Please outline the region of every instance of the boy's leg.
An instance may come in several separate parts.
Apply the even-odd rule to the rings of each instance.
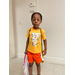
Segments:
[[[32,75],[32,69],[34,61],[33,57],[31,52],[27,51],[28,60],[29,64],[29,75]]]
[[[41,69],[40,62],[38,65],[36,62],[37,68],[37,75],[40,75]]]
[[[29,63],[29,75],[32,75],[32,71],[33,63]]]

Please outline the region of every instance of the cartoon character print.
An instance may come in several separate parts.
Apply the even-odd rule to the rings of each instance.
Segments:
[[[33,46],[37,46],[39,38],[40,38],[40,33],[32,33],[31,35],[32,39],[31,37],[32,43]]]

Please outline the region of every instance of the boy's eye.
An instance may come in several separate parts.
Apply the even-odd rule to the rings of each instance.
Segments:
[[[36,20],[39,21],[39,19],[33,19],[34,22]]]
[[[32,20],[35,21],[35,19]]]
[[[39,21],[39,19],[36,20]]]

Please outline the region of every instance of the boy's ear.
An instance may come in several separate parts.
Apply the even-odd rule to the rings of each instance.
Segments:
[[[32,19],[31,21],[31,22],[33,26]]]
[[[39,23],[42,23],[42,19],[41,22]]]
[[[31,21],[32,23],[32,18]]]

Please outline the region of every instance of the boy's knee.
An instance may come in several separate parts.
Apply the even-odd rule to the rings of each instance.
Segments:
[[[36,62],[36,64],[38,68],[40,66],[40,62],[38,65]]]
[[[32,67],[33,65],[33,63],[29,63],[29,67]]]

